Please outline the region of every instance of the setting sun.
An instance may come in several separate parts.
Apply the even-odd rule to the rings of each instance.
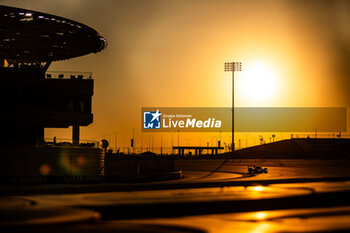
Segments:
[[[237,79],[237,89],[240,95],[247,103],[254,104],[265,103],[272,100],[278,97],[277,94],[280,88],[279,79],[278,75],[274,69],[266,63],[260,61],[256,61],[256,62],[245,64],[243,70]]]

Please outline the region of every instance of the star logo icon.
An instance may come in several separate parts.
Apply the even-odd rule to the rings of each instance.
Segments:
[[[159,121],[159,116],[161,116],[161,114],[158,109],[155,113],[151,113],[151,114],[153,117],[151,121],[152,122],[155,120]]]
[[[161,113],[158,108],[158,110],[156,111],[144,111],[143,114],[143,128],[146,129],[160,129],[161,127]]]

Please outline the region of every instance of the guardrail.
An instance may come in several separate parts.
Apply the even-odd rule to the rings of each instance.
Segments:
[[[74,146],[72,142],[72,139],[51,138],[44,138],[44,143],[45,145],[54,146]],[[100,146],[100,142],[95,140],[80,140],[79,147],[88,147],[99,148]]]
[[[65,71],[47,71],[45,74],[45,78],[48,79],[76,79],[80,80],[85,79],[92,79],[92,72],[83,72]]]

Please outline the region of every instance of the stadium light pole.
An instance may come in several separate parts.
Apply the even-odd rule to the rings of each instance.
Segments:
[[[117,147],[118,149],[117,144],[117,139],[119,131],[113,131],[115,138],[115,151],[117,154]]]
[[[234,150],[234,72],[237,71],[242,71],[242,62],[228,62],[224,63],[224,71],[227,72],[232,72],[232,143],[231,148],[232,146],[232,153]]]

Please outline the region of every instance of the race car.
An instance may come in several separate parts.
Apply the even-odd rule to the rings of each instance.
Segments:
[[[248,166],[248,171],[251,175],[255,174],[259,174],[266,173],[268,172],[267,168],[263,168],[260,166]]]

